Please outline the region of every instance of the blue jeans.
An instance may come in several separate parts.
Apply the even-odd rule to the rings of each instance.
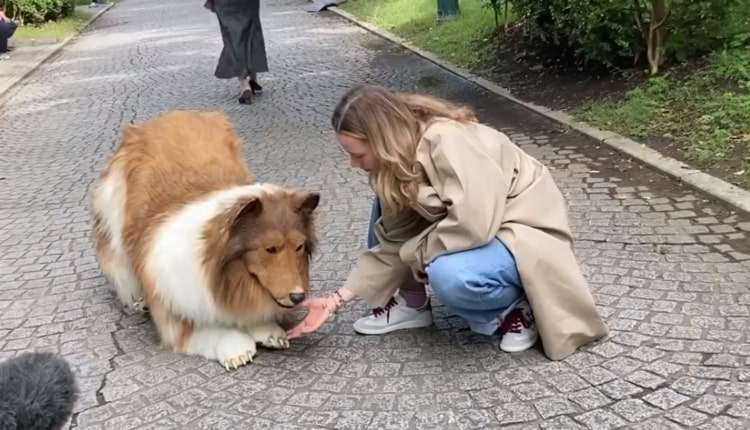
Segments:
[[[499,239],[494,239],[487,244],[473,249],[442,255],[429,264],[425,269],[434,295],[451,313],[460,317],[467,321],[472,331],[486,335],[492,335],[502,323],[501,316],[514,307],[516,303],[524,297],[524,292],[514,257],[503,243]],[[382,213],[377,198],[373,205],[368,238],[368,247],[372,248],[377,242],[373,226]]]
[[[12,21],[4,21],[0,23],[0,53],[6,52],[8,47],[8,41],[13,35],[17,28],[17,23]]]

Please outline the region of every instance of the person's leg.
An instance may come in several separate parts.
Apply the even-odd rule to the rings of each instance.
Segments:
[[[410,272],[404,280],[399,290],[399,294],[405,299],[407,306],[417,309],[422,308],[427,304],[427,296],[425,286],[414,279]],[[373,203],[368,231],[367,246],[371,249],[377,245],[378,241],[374,231],[374,225],[382,215],[382,209],[377,197]]]
[[[432,324],[432,314],[424,285],[416,281],[409,272],[399,288],[399,293],[394,296],[386,307],[374,309],[372,315],[361,318],[354,323],[355,331],[362,334],[383,334],[402,329],[426,327]],[[367,242],[368,249],[378,246],[378,242],[374,226],[383,213],[377,197],[373,202],[369,224]]]
[[[502,346],[504,350],[518,351],[530,348],[536,340],[536,332],[531,315],[522,313],[527,306],[522,285],[513,255],[501,241],[495,239],[485,246],[465,251],[439,256],[426,269],[430,285],[435,296],[451,312],[467,321],[472,331],[489,336],[499,331],[505,335]],[[520,343],[516,335],[523,335]],[[520,323],[524,328],[518,328]]]
[[[376,236],[374,227],[379,218],[382,216],[382,210],[378,199],[375,198],[372,205],[370,219],[368,227],[367,248],[371,249],[378,245],[378,241]]]
[[[494,333],[501,323],[500,315],[523,297],[523,291],[513,256],[501,242],[495,239],[485,246],[465,251],[440,256],[425,269],[434,295],[453,313],[467,320],[473,331],[488,335]]]
[[[8,49],[8,41],[15,31],[17,24],[14,22],[8,22],[2,21],[4,22],[0,22],[0,53],[5,53]]]
[[[399,289],[399,294],[405,301],[408,307],[416,309],[422,309],[429,306],[427,294],[425,285],[416,280],[411,273],[408,273]]]
[[[249,71],[249,85],[254,94],[260,94],[263,92],[263,88],[257,81],[257,73],[253,71]]]
[[[253,93],[247,75],[243,73],[243,76],[239,76],[238,79],[240,86],[240,91],[239,104],[252,104],[252,97]]]

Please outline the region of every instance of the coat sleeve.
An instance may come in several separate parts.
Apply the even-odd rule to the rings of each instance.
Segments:
[[[377,246],[364,252],[359,258],[354,268],[345,281],[344,286],[366,301],[369,305],[375,307],[385,305],[411,273],[411,268],[399,257],[399,252],[403,244],[409,239],[415,236],[429,225],[413,211],[408,211],[397,216],[390,217],[386,216],[381,217],[375,224],[375,233],[379,242]]]
[[[510,180],[510,176],[494,158],[485,152],[485,147],[469,141],[471,137],[455,126],[443,126],[429,137],[427,152],[423,165],[431,186],[446,208],[446,215],[435,224],[428,234],[424,235],[417,246],[417,262],[421,267],[425,267],[440,255],[474,248],[485,245],[497,235],[502,223]]]

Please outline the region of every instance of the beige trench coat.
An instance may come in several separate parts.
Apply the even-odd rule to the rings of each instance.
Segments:
[[[497,237],[509,248],[515,259],[524,289],[533,311],[546,355],[553,360],[564,359],[582,345],[607,335],[607,328],[595,307],[593,298],[574,255],[565,202],[548,169],[511,142],[505,135],[487,126],[440,119],[427,125],[417,149],[417,159],[424,171],[428,182],[419,188],[418,203],[394,217],[386,213],[374,226],[380,245],[362,255],[344,285],[373,306],[383,306],[395,293],[409,272],[427,283],[424,267],[441,255],[482,246]]]

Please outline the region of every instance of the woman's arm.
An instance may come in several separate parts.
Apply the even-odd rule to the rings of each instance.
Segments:
[[[289,338],[294,338],[316,331],[334,314],[355,297],[360,297],[377,306],[383,304],[391,298],[410,268],[398,258],[398,248],[394,249],[380,245],[374,249],[366,251],[359,259],[357,264],[350,274],[342,287],[332,294],[322,297],[318,297],[309,299],[299,305],[308,309],[308,314],[305,319],[287,333]]]
[[[399,252],[404,242],[416,235],[427,225],[415,212],[407,211],[395,216],[383,216],[374,226],[379,244],[363,253],[359,258],[356,265],[347,278],[343,286],[333,294],[320,298],[313,298],[300,305],[308,308],[309,312],[307,316],[299,325],[287,333],[291,338],[315,331],[334,313],[355,297],[362,298],[373,307],[383,306],[391,299],[411,269],[399,256]]]

